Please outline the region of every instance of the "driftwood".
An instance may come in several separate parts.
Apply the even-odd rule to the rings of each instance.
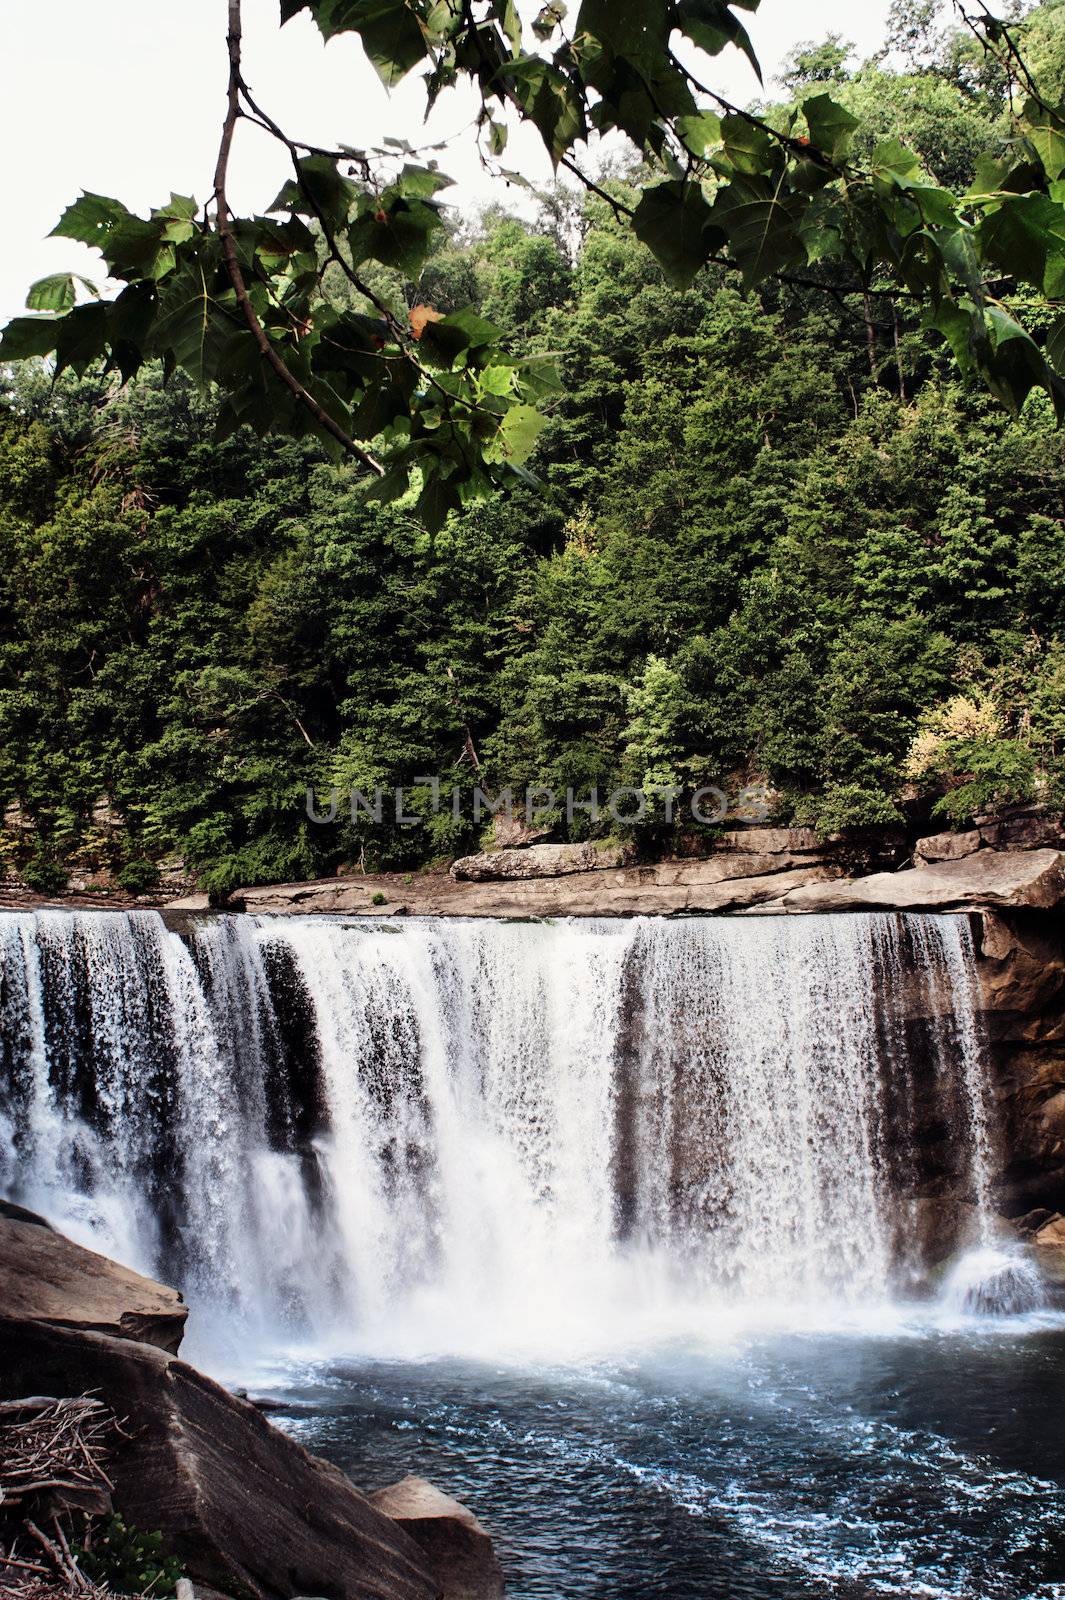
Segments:
[[[54,1399],[47,1397],[4,1403],[0,1408],[0,1499],[5,1510],[45,1500],[51,1510],[58,1509],[56,1496],[74,1495],[78,1510],[109,1510],[109,1495],[113,1486],[103,1466],[109,1437],[121,1428],[110,1411],[98,1398],[88,1395],[69,1399]]]
[[[13,1600],[109,1600],[108,1592],[95,1584],[80,1570],[77,1543],[68,1537],[73,1513],[86,1517],[110,1513],[112,1484],[104,1464],[112,1437],[124,1434],[122,1425],[103,1402],[91,1394],[67,1399],[43,1396],[0,1402],[0,1594]]]

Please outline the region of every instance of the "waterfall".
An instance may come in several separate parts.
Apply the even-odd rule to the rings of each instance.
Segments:
[[[917,1251],[913,1198],[930,1183],[968,1201],[985,1245],[991,1236],[992,1133],[971,943],[965,918],[883,916],[597,921],[528,925],[456,920],[203,917],[180,936],[156,912],[0,913],[0,1193],[43,1212],[73,1236],[182,1286],[201,1321],[263,1343],[424,1349],[468,1347],[473,1330],[502,1347],[540,1332],[575,1341],[608,1324],[667,1326],[680,1305],[702,1319],[736,1309],[877,1305],[893,1294]],[[947,1129],[938,1149],[925,1129]]]

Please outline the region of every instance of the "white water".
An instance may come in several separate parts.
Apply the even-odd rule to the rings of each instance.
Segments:
[[[873,916],[515,925],[454,921],[349,924],[322,918],[204,918],[187,944],[154,913],[0,914],[0,1189],[96,1247],[181,1284],[193,1304],[196,1341],[392,1353],[577,1350],[740,1318],[791,1323],[862,1313],[889,1302],[916,1247],[910,1196],[917,1183],[916,1103],[931,1096],[950,1125],[954,1188],[974,1207],[980,1248],[990,1246],[993,1149],[968,926],[964,919]]]

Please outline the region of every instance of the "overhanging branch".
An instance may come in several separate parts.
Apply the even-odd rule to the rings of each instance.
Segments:
[[[242,17],[240,0],[228,0],[228,21],[227,44],[229,63],[227,106],[214,176],[214,201],[216,222],[229,278],[242,313],[262,356],[278,378],[323,429],[342,445],[345,451],[378,476],[384,476],[384,467],[347,433],[293,374],[277,351],[262,325],[249,296],[236,246],[226,194],[229,161],[236,124],[240,117]]]

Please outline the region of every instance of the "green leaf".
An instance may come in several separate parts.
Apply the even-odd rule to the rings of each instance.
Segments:
[[[974,178],[967,193],[968,198],[978,198],[995,195],[1004,189],[1008,175],[1012,167],[1012,162],[1008,159],[999,159],[986,152],[977,158]]]
[[[983,257],[1008,273],[1042,288],[1054,299],[1065,292],[1065,208],[1044,195],[1008,196],[983,217],[976,230],[977,245]]]
[[[922,177],[921,165],[917,156],[898,140],[888,140],[877,145],[874,151],[872,165],[872,172],[905,184]]]
[[[740,266],[746,283],[751,287],[788,266],[807,261],[807,248],[800,231],[809,201],[805,196],[785,193],[782,174],[776,185],[762,178],[740,178],[719,190],[712,213],[715,222],[727,236],[731,254]]]
[[[721,157],[715,158],[714,165],[727,176],[732,172],[754,175],[767,174],[777,162],[778,147],[767,132],[739,115],[730,114],[721,120],[721,131],[724,147]]]
[[[449,512],[460,508],[461,503],[455,486],[441,477],[439,472],[427,473],[417,503],[417,512],[425,526],[432,535],[439,532],[445,524]]]
[[[153,281],[128,285],[108,308],[108,337],[113,365],[117,366],[124,382],[134,376],[146,359],[150,330],[155,318],[158,302],[158,287]]]
[[[978,336],[983,334],[982,320],[972,307],[964,308],[950,301],[944,301],[939,306],[924,313],[923,324],[925,328],[937,331],[947,340],[956,361],[964,373],[971,370],[975,356],[974,341],[974,331]]]
[[[497,448],[489,455],[489,449],[485,451],[486,458],[521,465],[528,459],[545,424],[544,416],[530,405],[518,404],[510,408],[502,419],[497,437]]]
[[[27,309],[41,311],[49,310],[58,311],[67,311],[75,305],[74,276],[68,273],[50,275],[36,281],[28,291],[26,302]]]
[[[715,146],[721,141],[721,119],[718,115],[708,112],[702,112],[697,114],[678,118],[675,125],[678,134],[687,149],[693,154],[699,157],[705,157],[710,147]]]
[[[434,330],[441,329],[456,330],[463,335],[466,347],[473,348],[497,343],[503,338],[503,329],[483,318],[470,307],[465,307],[450,313],[434,326]]]
[[[427,55],[427,43],[414,8],[398,0],[281,0],[281,19],[283,24],[304,9],[309,9],[325,41],[345,32],[354,32],[360,36],[364,49],[385,85],[390,88]]]
[[[573,82],[553,65],[537,56],[522,56],[506,63],[504,78],[525,114],[537,128],[555,165],[567,153],[575,141],[586,134],[583,99]]]
[[[429,201],[407,200],[391,189],[378,199],[363,200],[361,213],[346,231],[354,262],[370,258],[399,269],[413,278],[417,278],[443,223],[439,208]]]
[[[547,41],[555,30],[565,19],[567,8],[560,0],[550,0],[550,3],[544,5],[533,20],[532,27],[535,36],[542,41]]]
[[[576,33],[589,35],[607,47],[612,56],[618,56],[652,71],[664,54],[668,40],[667,7],[660,5],[648,5],[645,0],[583,0],[576,23]]]
[[[1059,374],[1065,376],[1065,314],[1058,317],[1052,325],[1047,335],[1046,342],[1046,353],[1050,362]]]
[[[59,320],[56,336],[56,375],[69,368],[82,375],[90,365],[104,356],[107,348],[107,329],[108,307],[101,302],[74,308]]]
[[[111,230],[122,222],[136,219],[120,201],[85,191],[79,199],[66,209],[49,236],[69,238],[101,249]]]
[[[206,275],[198,263],[191,262],[169,280],[159,300],[158,319],[152,331],[152,341],[157,353],[171,356],[174,363],[189,374],[198,385],[205,386],[219,376],[221,351],[236,322],[220,314]]]
[[[336,163],[324,156],[309,156],[298,161],[299,180],[288,180],[274,201],[266,210],[272,212],[287,210],[309,216],[323,218],[334,232],[345,223],[359,195],[356,185],[338,170]]]
[[[162,238],[171,243],[181,243],[186,242],[193,237],[196,231],[195,220],[199,208],[196,200],[192,197],[182,196],[172,193],[169,204],[153,212],[152,219],[162,222]]]
[[[676,25],[700,48],[713,55],[719,54],[727,45],[733,44],[744,52],[761,82],[761,68],[748,33],[725,0],[680,0],[675,13]],[[746,10],[756,10],[758,1],[739,0]]]
[[[836,164],[842,161],[849,151],[854,133],[860,125],[859,120],[832,99],[829,94],[823,93],[803,100],[802,108],[813,144]]]
[[[405,460],[401,459],[389,465],[384,475],[373,482],[365,493],[365,499],[386,505],[403,496],[410,487],[410,477],[409,466]]]
[[[16,361],[49,355],[55,349],[58,330],[62,319],[54,317],[23,317],[14,318],[5,326],[0,343],[0,361]]]
[[[699,184],[670,181],[645,190],[632,219],[633,230],[659,262],[670,281],[681,287],[687,287],[713,254],[725,243],[725,234],[715,225],[712,212]]]
[[[405,198],[429,199],[442,189],[452,186],[454,181],[434,168],[406,165],[401,171],[394,185],[389,186]]]
[[[1030,128],[1027,132],[1027,138],[1034,147],[1049,180],[1056,181],[1065,169],[1065,136],[1056,128],[1044,126]]]

